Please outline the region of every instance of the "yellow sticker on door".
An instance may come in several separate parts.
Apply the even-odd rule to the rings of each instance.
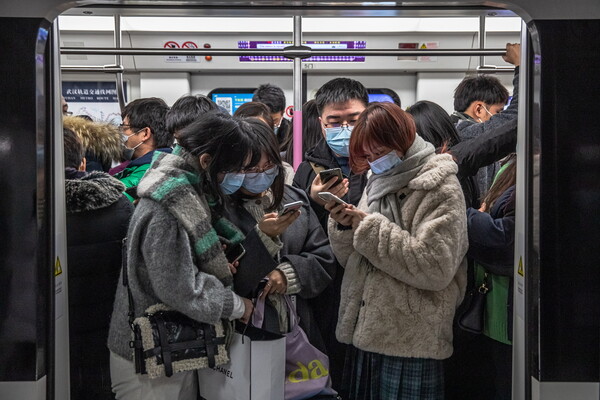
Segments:
[[[518,274],[524,277],[524,269],[522,259],[522,257],[520,257],[518,267]]]
[[[62,269],[59,257],[57,256],[54,269],[54,275],[57,276],[61,274],[62,274]]]

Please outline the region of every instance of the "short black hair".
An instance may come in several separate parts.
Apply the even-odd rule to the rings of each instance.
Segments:
[[[488,75],[478,75],[464,78],[454,91],[454,111],[463,112],[475,101],[481,101],[488,105],[498,104],[500,103],[505,104],[508,100],[509,95],[507,90],[496,77]]]
[[[188,95],[180,97],[173,105],[167,113],[166,116],[166,129],[172,135],[190,124],[200,116],[210,111],[214,111],[219,110],[219,106],[206,96],[200,94],[198,95]]]
[[[122,112],[123,121],[127,116],[129,123],[133,130],[140,130],[146,127],[150,128],[156,144],[156,148],[163,148],[172,147],[175,138],[166,130],[165,116],[169,110],[168,105],[160,98],[153,97],[147,98],[137,99],[127,104]]]
[[[272,129],[274,128],[274,122],[269,108],[263,103],[253,101],[242,104],[235,112],[233,117],[244,118],[251,117],[263,119],[268,126]]]
[[[336,78],[329,81],[319,88],[316,93],[315,99],[320,116],[321,115],[325,107],[330,104],[347,102],[351,100],[358,100],[362,102],[366,108],[369,102],[367,89],[358,81],[348,78]]]
[[[286,105],[286,100],[285,95],[283,91],[280,87],[270,84],[261,84],[258,88],[254,93],[252,100],[254,102],[259,102],[264,104],[270,109],[271,113],[275,113],[284,112]]]
[[[449,115],[442,107],[435,103],[430,101],[419,101],[411,106],[406,111],[413,116],[417,132],[422,138],[431,143],[437,148],[446,146],[450,147],[459,143],[460,139],[455,127]]]
[[[85,150],[83,144],[77,135],[74,131],[68,128],[63,128],[64,142],[64,154],[65,168],[73,168],[78,169],[85,155]]]

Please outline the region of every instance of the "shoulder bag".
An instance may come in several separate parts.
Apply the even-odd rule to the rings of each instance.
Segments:
[[[141,317],[135,318],[133,298],[128,282],[126,239],[124,239],[122,254],[122,284],[127,287],[129,307],[128,317],[130,326],[133,332],[133,339],[130,343],[130,347],[134,349],[134,358],[136,373],[147,374],[152,379],[164,376],[169,377],[178,372],[202,369],[224,364],[229,361],[226,345],[225,329],[222,322],[214,325],[193,320],[180,312],[171,309],[163,304],[157,304],[149,307]]]
[[[484,327],[484,316],[486,301],[486,296],[489,289],[487,278],[488,274],[485,272],[482,284],[478,287],[471,290],[471,292],[466,296],[470,296],[469,304],[465,311],[460,316],[458,320],[458,324],[461,329],[476,334],[482,334]]]

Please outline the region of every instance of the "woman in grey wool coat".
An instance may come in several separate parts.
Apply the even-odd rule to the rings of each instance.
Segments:
[[[341,292],[341,301],[336,333],[338,341],[352,345],[352,351],[347,359],[344,376],[345,385],[349,386],[352,399],[443,399],[443,360],[452,354],[452,323],[454,314],[463,297],[466,283],[466,253],[468,246],[464,198],[456,176],[457,166],[449,154],[436,155],[434,147],[416,134],[413,118],[392,103],[373,103],[361,114],[354,128],[350,143],[350,165],[355,173],[372,172],[358,207],[330,202],[325,206],[331,213],[328,229],[333,252],[345,269]]]
[[[178,144],[171,153],[156,152],[152,163],[138,186],[140,201],[135,210],[128,229],[127,272],[136,317],[143,315],[144,311],[158,303],[162,303],[200,322],[219,324],[223,320],[241,319],[247,322],[252,310],[252,302],[234,293],[232,269],[223,253],[221,240],[227,239],[231,244],[243,240],[243,234],[221,216],[223,200],[222,185],[226,176],[242,170],[252,155],[250,150],[253,137],[247,125],[241,124],[225,115],[208,113],[178,132]],[[123,285],[118,285],[108,339],[112,385],[117,399],[135,400],[157,399],[196,400],[198,393],[197,372],[188,370],[177,371],[170,377],[151,379],[146,375],[136,374],[133,359],[133,350],[130,346],[132,335],[128,322],[129,301],[127,291]],[[165,370],[161,363],[154,368]]]

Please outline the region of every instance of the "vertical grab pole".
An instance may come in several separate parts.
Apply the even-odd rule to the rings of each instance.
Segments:
[[[120,109],[123,110],[125,106],[125,101],[123,79],[122,72],[116,72],[116,86],[117,96],[119,104]],[[121,47],[121,22],[120,15],[114,15],[114,23],[115,27],[114,34],[114,40],[115,48],[120,49]],[[121,55],[117,54],[115,57],[115,65],[120,67],[122,62]]]
[[[302,81],[301,58],[297,55],[293,61],[293,85],[294,101],[293,124],[293,167],[296,170],[302,161],[303,148],[302,147]],[[294,16],[294,28],[293,33],[294,41],[293,45],[297,47],[302,45],[302,16]]]
[[[486,19],[485,15],[481,15],[479,18],[479,48],[480,50],[484,50],[486,45],[486,31],[485,33],[486,25]],[[479,62],[480,67],[485,65],[485,56],[481,54]]]

